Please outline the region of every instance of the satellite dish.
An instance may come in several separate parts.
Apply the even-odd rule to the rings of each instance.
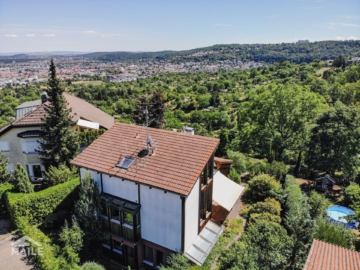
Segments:
[[[147,144],[151,147],[153,147],[153,142],[151,137],[149,136],[151,135],[147,135]]]

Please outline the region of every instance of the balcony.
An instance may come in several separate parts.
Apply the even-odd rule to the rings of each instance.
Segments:
[[[104,230],[124,239],[133,242],[138,242],[141,238],[140,209],[140,205],[122,200],[117,198],[107,198],[106,203],[104,207],[102,218],[103,218],[103,228]]]

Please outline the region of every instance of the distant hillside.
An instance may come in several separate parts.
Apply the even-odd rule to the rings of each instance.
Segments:
[[[336,58],[340,54],[346,57],[355,56],[360,56],[360,41],[320,41],[322,42],[301,43],[303,44],[293,43],[271,44],[241,44],[219,45],[183,51],[138,52],[98,52],[81,55],[81,57],[86,57],[103,61],[123,61],[128,62],[145,60],[147,61],[152,60],[178,62],[183,62],[192,61],[199,62],[204,61],[215,62],[221,60],[228,60],[237,59],[243,61],[251,61],[272,63],[284,60],[290,61],[295,63],[312,62],[314,59],[327,60]]]

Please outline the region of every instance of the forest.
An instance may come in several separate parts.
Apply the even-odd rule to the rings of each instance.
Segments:
[[[351,207],[360,219],[360,164],[358,156],[360,152],[360,64],[346,65],[346,59],[340,55],[333,61],[323,61],[321,57],[308,63],[303,60],[298,64],[283,60],[270,65],[252,69],[223,72],[169,73],[125,83],[71,81],[61,82],[66,91],[86,100],[116,118],[118,122],[144,124],[144,104],[149,103],[150,126],[164,129],[181,131],[185,125],[195,129],[195,134],[220,138],[216,156],[229,158],[235,161],[228,177],[237,182],[245,182],[247,188],[243,200],[242,216],[246,222],[246,229],[239,241],[234,242],[229,249],[214,248],[220,255],[217,261],[217,269],[302,269],[313,238],[348,248],[360,250],[359,242],[354,231],[329,222],[323,218],[326,208],[334,203]],[[25,101],[39,99],[40,93],[46,89],[46,84],[32,86],[3,88],[0,92],[0,127],[12,121],[16,106]],[[309,190],[303,190],[295,178],[313,179],[317,174],[324,172],[330,174],[342,190],[340,197],[326,192],[322,194]],[[185,269],[191,267],[183,256],[174,255],[166,269]],[[203,269],[210,266],[211,262],[207,261]]]
[[[180,63],[192,61],[196,62],[207,61],[211,63],[219,61],[238,59],[244,62],[251,61],[270,63],[274,63],[283,60],[299,64],[303,62],[310,63],[315,59],[326,60],[335,59],[338,55],[342,54],[346,57],[353,55],[358,55],[360,51],[360,41],[318,41],[320,42],[299,43],[263,44],[245,44],[217,45],[184,51],[138,52],[140,53],[126,52],[98,52],[82,55],[82,57],[104,61],[122,61],[126,62],[137,61],[169,61],[175,63]]]

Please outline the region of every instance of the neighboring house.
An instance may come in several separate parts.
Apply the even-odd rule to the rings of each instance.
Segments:
[[[43,178],[44,167],[39,159],[36,150],[39,145],[38,141],[41,134],[41,128],[44,124],[43,118],[46,114],[45,109],[46,97],[42,95],[42,100],[26,102],[16,108],[16,120],[4,127],[0,129],[0,149],[5,153],[5,158],[9,158],[8,165],[8,171],[12,171],[17,163],[21,163],[27,171],[32,181],[39,178]],[[74,128],[77,132],[100,128],[108,129],[115,123],[114,118],[85,101],[79,98],[73,96],[67,93],[62,93],[68,103],[66,107],[72,109],[71,115],[74,122]]]
[[[222,225],[213,217],[213,196],[215,183],[214,168],[214,153],[220,140],[216,139],[183,133],[143,127],[120,123],[116,123],[74,159],[71,163],[79,167],[81,178],[88,172],[97,184],[101,193],[103,208],[103,225],[107,238],[102,247],[104,252],[123,265],[135,268],[153,269],[161,264],[165,264],[166,258],[171,252],[182,252],[191,260],[199,265],[203,263],[224,229]],[[231,208],[242,191],[231,185],[222,185],[221,194],[217,194],[218,200],[216,204],[224,203],[223,208],[228,212]],[[217,171],[221,181],[231,181]]]
[[[310,250],[303,270],[356,270],[360,269],[360,253],[343,247],[338,246],[315,239],[314,239]]]

